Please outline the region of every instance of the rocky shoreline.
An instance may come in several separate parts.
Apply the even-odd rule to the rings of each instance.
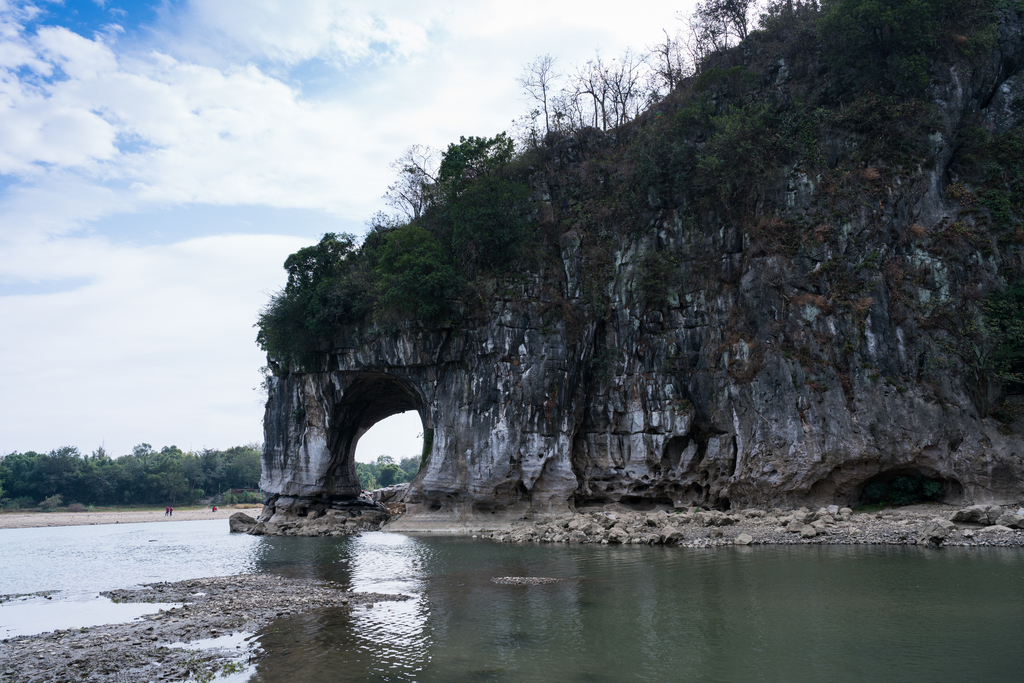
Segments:
[[[581,543],[707,547],[731,545],[860,544],[951,546],[1024,546],[1024,506],[975,505],[963,508],[937,503],[861,512],[834,505],[813,510],[749,509],[738,511],[704,510],[698,507],[640,512],[621,505],[585,508],[566,515],[508,515],[470,521],[441,523],[420,530],[402,515],[404,504],[377,502],[376,507],[365,505],[346,509],[340,504],[320,510],[306,509],[300,517],[293,506],[268,515],[266,508],[261,521],[237,512],[230,520],[232,531],[257,535],[330,536],[334,537],[376,530],[470,535],[502,542]]]
[[[1024,547],[1024,508],[978,505],[962,508],[939,505],[921,505],[856,514],[852,509],[833,506],[811,510],[806,507],[791,511],[750,509],[726,512],[696,508],[675,511],[637,512],[622,507],[581,510],[571,516],[514,521],[508,529],[474,534],[501,542],[570,543],[588,543],[634,545],[667,545],[689,547],[710,547],[732,545],[794,545],[798,544],[865,545],[987,546]]]
[[[322,608],[348,608],[384,601],[406,600],[407,596],[348,592],[332,583],[262,574],[195,579],[172,583],[159,583],[101,594],[116,602],[171,603],[175,606],[128,623],[56,631],[37,635],[16,637],[0,641],[0,680],[12,683],[44,683],[211,680],[216,676],[243,670],[256,654],[250,648],[184,648],[176,645],[240,633],[254,633],[274,619]]]

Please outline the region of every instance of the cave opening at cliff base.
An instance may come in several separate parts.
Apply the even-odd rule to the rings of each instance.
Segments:
[[[873,476],[865,481],[856,489],[855,502],[857,506],[874,505],[883,505],[896,507],[921,503],[938,502],[948,499],[952,501],[959,500],[963,493],[963,487],[958,481],[940,476],[937,472],[928,468],[901,467],[887,470]]]

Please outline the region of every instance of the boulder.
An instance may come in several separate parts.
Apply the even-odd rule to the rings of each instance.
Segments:
[[[666,526],[661,530],[660,537],[661,542],[665,544],[674,544],[684,539],[684,534],[678,527],[672,526]]]
[[[791,521],[786,527],[786,531],[792,533],[801,533],[806,526],[809,526],[801,522],[797,521]]]
[[[739,545],[749,545],[753,540],[752,536],[746,533],[740,533],[734,540],[734,544]]]
[[[994,524],[1007,527],[1011,529],[1024,529],[1024,515],[1009,511],[1005,511],[997,517]]]
[[[1013,533],[1013,530],[1005,526],[999,525],[992,525],[986,527],[982,529],[977,530],[976,533],[981,534],[1010,533]]]
[[[257,520],[248,515],[243,512],[237,512],[229,517],[229,528],[231,533],[246,533],[253,529],[257,524]]]
[[[953,522],[975,523],[988,525],[993,524],[1001,512],[1000,507],[980,504],[971,506],[955,511],[950,515],[949,520]]]
[[[916,537],[916,541],[918,545],[925,545],[931,547],[940,547],[952,531],[942,523],[951,525],[952,523],[947,520],[933,520],[928,522]]]
[[[818,531],[813,526],[809,525],[804,525],[800,532],[801,538],[809,539],[818,536]]]
[[[608,542],[610,543],[621,544],[628,543],[630,538],[629,533],[624,529],[618,526],[611,529],[608,535]]]
[[[377,489],[371,492],[370,497],[372,501],[384,504],[404,501],[406,495],[409,489],[410,483],[403,483]]]

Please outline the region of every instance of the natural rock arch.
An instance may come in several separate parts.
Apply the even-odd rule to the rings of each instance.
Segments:
[[[379,371],[295,374],[274,380],[277,390],[292,398],[285,407],[268,402],[265,418],[267,444],[264,450],[264,487],[277,492],[283,497],[296,499],[292,506],[304,504],[304,499],[343,500],[358,498],[362,490],[355,466],[356,449],[360,438],[374,425],[390,416],[411,410],[419,414],[425,434],[432,433],[432,423],[425,399],[417,385],[409,379]],[[280,501],[277,507],[288,507],[288,501]]]
[[[353,458],[359,438],[376,422],[401,410],[417,409],[424,426],[424,461],[405,498],[406,514],[393,525],[397,529],[480,529],[591,505],[738,507],[828,504],[855,500],[860,484],[882,471],[898,468],[934,471],[936,477],[961,483],[948,493],[963,500],[1012,499],[1020,490],[1018,442],[959,407],[956,420],[924,390],[890,391],[883,382],[857,381],[850,402],[836,379],[823,389],[799,381],[801,365],[781,356],[769,358],[752,381],[741,384],[717,368],[700,365],[680,370],[665,360],[684,336],[716,334],[714,327],[687,328],[685,313],[658,328],[623,315],[620,325],[600,331],[593,324],[577,329],[547,317],[540,296],[528,302],[501,302],[488,317],[455,330],[411,328],[377,336],[349,334],[338,339],[318,372],[290,372],[271,379],[265,420],[264,489],[274,494],[270,509],[319,512],[357,499],[360,489]],[[607,373],[597,361],[603,348],[618,350]]]
[[[327,431],[327,447],[333,458],[325,473],[324,486],[350,492],[354,483],[356,496],[361,490],[355,467],[355,458],[358,441],[371,428],[379,422],[398,413],[414,410],[419,414],[424,432],[428,429],[429,419],[425,414],[422,398],[409,383],[393,376],[377,373],[359,373],[353,377],[350,385],[344,389],[343,398],[333,406],[333,412]]]

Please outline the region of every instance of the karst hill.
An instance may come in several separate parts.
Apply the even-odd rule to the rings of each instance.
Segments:
[[[333,234],[288,259],[289,281],[261,315],[259,339],[270,358],[262,480],[277,509],[305,511],[359,495],[353,457],[358,439],[371,425],[396,412],[416,409],[424,422],[424,462],[407,495],[407,528],[432,528],[600,503],[713,507],[849,503],[888,496],[897,481],[906,498],[1003,503],[1024,499],[1024,27],[1024,3],[1000,0],[834,1],[820,4],[779,3],[740,44],[707,54],[694,73],[635,119],[606,129],[558,123],[532,145],[516,148],[507,136],[465,138],[447,149],[436,174],[418,186],[421,205],[412,221],[385,221],[360,243]]]

